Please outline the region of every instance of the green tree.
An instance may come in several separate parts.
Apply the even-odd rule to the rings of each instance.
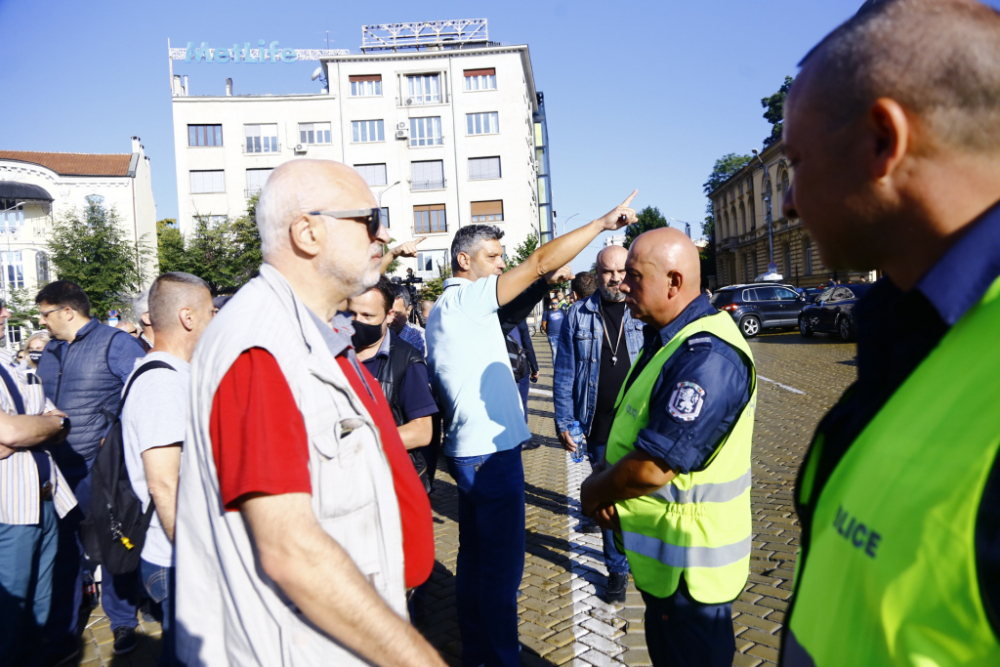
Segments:
[[[657,207],[647,206],[637,213],[638,222],[627,227],[625,233],[625,241],[624,246],[627,250],[638,235],[650,230],[670,226],[666,219],[661,213]]]
[[[258,274],[263,260],[261,248],[261,242],[256,221],[256,209],[259,198],[259,192],[248,199],[245,213],[231,222],[232,230],[232,236],[236,253],[232,259],[233,266],[232,270],[235,277],[236,288],[241,286]]]
[[[26,327],[31,328],[36,327],[40,308],[34,302],[34,293],[29,292],[26,288],[19,288],[9,291],[5,305],[12,315],[8,320],[8,327]]]
[[[782,85],[777,92],[761,100],[762,106],[765,110],[762,116],[772,125],[771,134],[763,140],[763,146],[766,148],[772,145],[781,139],[782,135],[783,121],[783,108],[787,95],[794,80],[791,76],[786,76]]]
[[[539,239],[536,233],[532,232],[524,241],[515,247],[513,255],[508,255],[507,262],[507,271],[517,266],[528,258],[539,246]]]
[[[444,290],[443,282],[452,275],[450,263],[446,258],[445,263],[438,265],[439,276],[425,281],[422,289],[420,293],[422,300],[435,301],[440,297]]]
[[[744,167],[753,159],[750,155],[740,155],[733,153],[729,153],[716,160],[712,171],[703,185],[703,192],[707,196]],[[715,273],[715,259],[716,255],[714,210],[712,202],[709,198],[706,208],[706,215],[702,230],[703,235],[709,242],[708,247],[700,252],[703,281],[707,285],[707,276]]]
[[[77,283],[86,293],[91,301],[93,313],[98,318],[104,319],[108,310],[120,308],[129,302],[129,296],[140,291],[143,280],[142,263],[155,256],[153,249],[147,246],[144,237],[134,244],[126,238],[122,221],[115,208],[107,209],[95,201],[89,201],[86,207],[68,212],[54,221],[48,245],[49,253],[59,278]]]
[[[157,246],[160,272],[187,271],[187,261],[184,240],[174,219],[165,219],[157,221]]]
[[[190,237],[186,239],[185,248],[189,271],[205,280],[213,294],[230,291],[238,286],[238,253],[233,226],[228,220],[217,222],[213,222],[206,218],[197,218],[195,228]]]

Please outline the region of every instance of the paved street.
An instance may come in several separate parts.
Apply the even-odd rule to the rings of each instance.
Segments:
[[[641,598],[632,586],[625,605],[608,605],[599,598],[605,577],[599,536],[579,534],[579,485],[589,472],[588,464],[573,464],[555,440],[548,345],[543,337],[533,339],[543,371],[529,402],[529,422],[537,447],[524,452],[527,498],[527,553],[519,606],[524,665],[648,665],[649,660],[644,641]],[[754,539],[750,581],[734,607],[738,651],[733,665],[774,664],[794,571],[799,532],[792,501],[792,484],[805,447],[819,418],[855,377],[854,345],[820,335],[804,340],[796,333],[769,334],[751,341],[760,379],[753,461]],[[459,665],[460,643],[454,604],[454,576],[458,539],[456,490],[446,472],[439,471],[432,499],[438,557],[417,625],[452,665]],[[82,665],[153,665],[159,639],[156,624],[142,624],[143,641],[134,655],[112,660],[108,623],[99,610],[92,616]]]

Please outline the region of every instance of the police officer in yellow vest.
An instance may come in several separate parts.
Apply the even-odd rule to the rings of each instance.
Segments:
[[[632,316],[646,323],[644,347],[620,392],[606,451],[607,468],[592,475],[581,487],[582,509],[604,528],[615,530],[646,605],[645,624],[647,645],[654,665],[731,667],[735,646],[730,604],[742,591],[747,580],[751,547],[750,454],[756,387],[752,353],[728,313],[717,311],[701,293],[699,259],[696,247],[681,231],[664,227],[641,234],[630,247],[622,289]]]
[[[787,666],[866,665],[1000,665],[1000,235],[1000,13],[974,0],[898,0],[867,3],[860,13],[829,35],[808,55],[785,103],[785,153],[796,169],[784,206],[788,218],[801,217],[827,266],[860,270],[879,269],[885,275],[857,307],[858,379],[820,423],[799,475],[795,497],[803,531],[794,596],[786,620],[781,663]]]

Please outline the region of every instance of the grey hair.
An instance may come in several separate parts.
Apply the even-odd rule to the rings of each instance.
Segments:
[[[296,212],[296,202],[289,194],[289,187],[287,179],[272,179],[273,172],[261,190],[255,211],[255,217],[261,242],[262,255],[265,259],[273,255],[278,251],[289,246],[286,223],[289,217]]]
[[[451,246],[451,261],[453,273],[461,270],[458,260],[458,254],[463,253],[474,255],[481,243],[485,241],[502,239],[505,232],[495,225],[474,224],[462,227],[457,231]]]
[[[812,90],[834,123],[844,125],[859,117],[877,98],[891,98],[920,117],[935,138],[951,147],[977,152],[1000,151],[1000,12],[973,0],[869,0],[855,16],[837,28],[812,49],[799,65],[814,72]]]
[[[133,314],[136,319],[141,321],[142,314],[149,312],[149,290],[147,289],[142,292],[132,300],[132,306]]]
[[[175,314],[181,300],[180,295],[190,293],[191,289],[171,289],[172,286],[179,286],[183,288],[196,288],[203,289],[210,298],[210,290],[206,282],[199,277],[185,272],[169,272],[160,275],[154,281],[148,292],[150,322],[155,330],[159,327],[163,327]],[[186,300],[185,305],[190,305]]]

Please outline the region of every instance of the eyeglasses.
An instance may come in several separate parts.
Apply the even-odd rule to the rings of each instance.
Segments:
[[[368,234],[372,237],[377,237],[381,223],[381,208],[372,208],[370,209],[361,209],[337,211],[312,211],[307,213],[310,215],[323,215],[333,217],[339,219],[353,219],[367,225]]]
[[[65,306],[61,307],[57,307],[46,311],[40,311],[39,316],[42,317],[46,317],[51,314],[60,310],[62,310],[67,307]]]

